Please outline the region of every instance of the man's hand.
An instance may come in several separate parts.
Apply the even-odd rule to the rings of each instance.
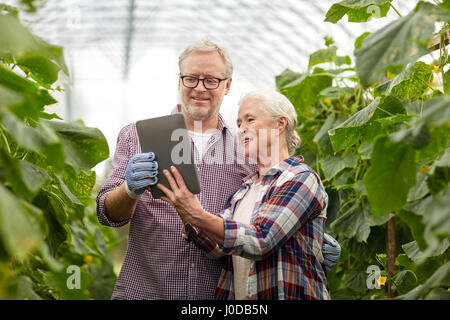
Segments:
[[[338,261],[340,256],[341,248],[336,240],[328,234],[324,232],[324,241],[322,247],[322,251],[324,260],[322,264],[325,266],[325,270],[327,273],[331,271],[336,265]]]
[[[145,190],[148,186],[152,185],[157,184],[158,164],[155,160],[154,162],[155,156],[153,152],[145,153],[136,154],[129,162],[126,169],[126,182],[125,189],[130,198],[137,199],[143,194]]]

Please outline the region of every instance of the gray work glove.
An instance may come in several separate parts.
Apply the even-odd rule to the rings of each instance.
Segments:
[[[138,199],[144,192],[147,187],[151,185],[157,184],[158,164],[155,160],[155,155],[152,151],[148,153],[144,153],[136,154],[128,163],[126,170],[126,183],[125,188],[128,195],[133,199]]]
[[[324,241],[322,247],[322,251],[324,260],[322,264],[325,266],[325,270],[327,273],[334,269],[339,259],[341,251],[341,246],[340,248],[339,244],[333,237],[326,233],[324,233]]]

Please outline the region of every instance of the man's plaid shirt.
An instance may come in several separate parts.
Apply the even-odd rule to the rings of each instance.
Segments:
[[[325,271],[322,265],[323,258],[321,248],[322,248],[328,198],[320,179],[312,169],[303,163],[303,157],[291,157],[269,170],[263,178],[261,192],[253,210],[250,225],[243,224],[232,220],[237,203],[241,200],[256,179],[256,175],[247,177],[242,187],[230,200],[220,216],[224,218],[225,235],[224,244],[219,245],[204,233],[187,225],[184,234],[213,258],[225,258],[226,262],[222,270],[216,291],[216,299],[234,299],[232,254],[252,260],[247,286],[248,299],[330,299]]]
[[[186,242],[181,236],[183,224],[174,208],[160,199],[154,199],[149,191],[144,192],[139,200],[133,217],[128,221],[116,222],[110,220],[104,203],[107,194],[126,181],[125,171],[129,160],[136,154],[141,152],[135,122],[124,127],[119,133],[117,146],[110,171],[97,197],[97,213],[99,221],[104,225],[118,227],[130,223],[128,246],[125,259],[116,283],[112,299],[146,299],[181,300],[213,299],[222,266],[221,261],[209,259],[204,252],[191,243]],[[202,160],[195,148],[194,155],[202,190],[198,197],[204,208],[210,212],[222,212],[229,198],[242,186],[242,179],[258,169],[256,165],[241,161],[243,156],[236,147],[237,140],[219,114],[218,127],[209,140],[207,150]],[[181,111],[179,104],[171,114]]]

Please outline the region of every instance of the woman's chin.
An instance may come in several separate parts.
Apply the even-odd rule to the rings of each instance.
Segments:
[[[257,152],[256,150],[252,150],[247,146],[245,146],[244,149],[244,153],[245,157],[250,159],[254,161],[257,161]]]

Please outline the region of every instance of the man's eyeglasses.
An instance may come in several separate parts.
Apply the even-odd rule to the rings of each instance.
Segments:
[[[202,81],[205,88],[209,90],[213,90],[218,88],[221,82],[228,79],[229,78],[225,78],[223,79],[210,77],[208,78],[199,78],[191,76],[180,76],[181,79],[184,86],[188,88],[195,88],[199,85],[199,81]]]

